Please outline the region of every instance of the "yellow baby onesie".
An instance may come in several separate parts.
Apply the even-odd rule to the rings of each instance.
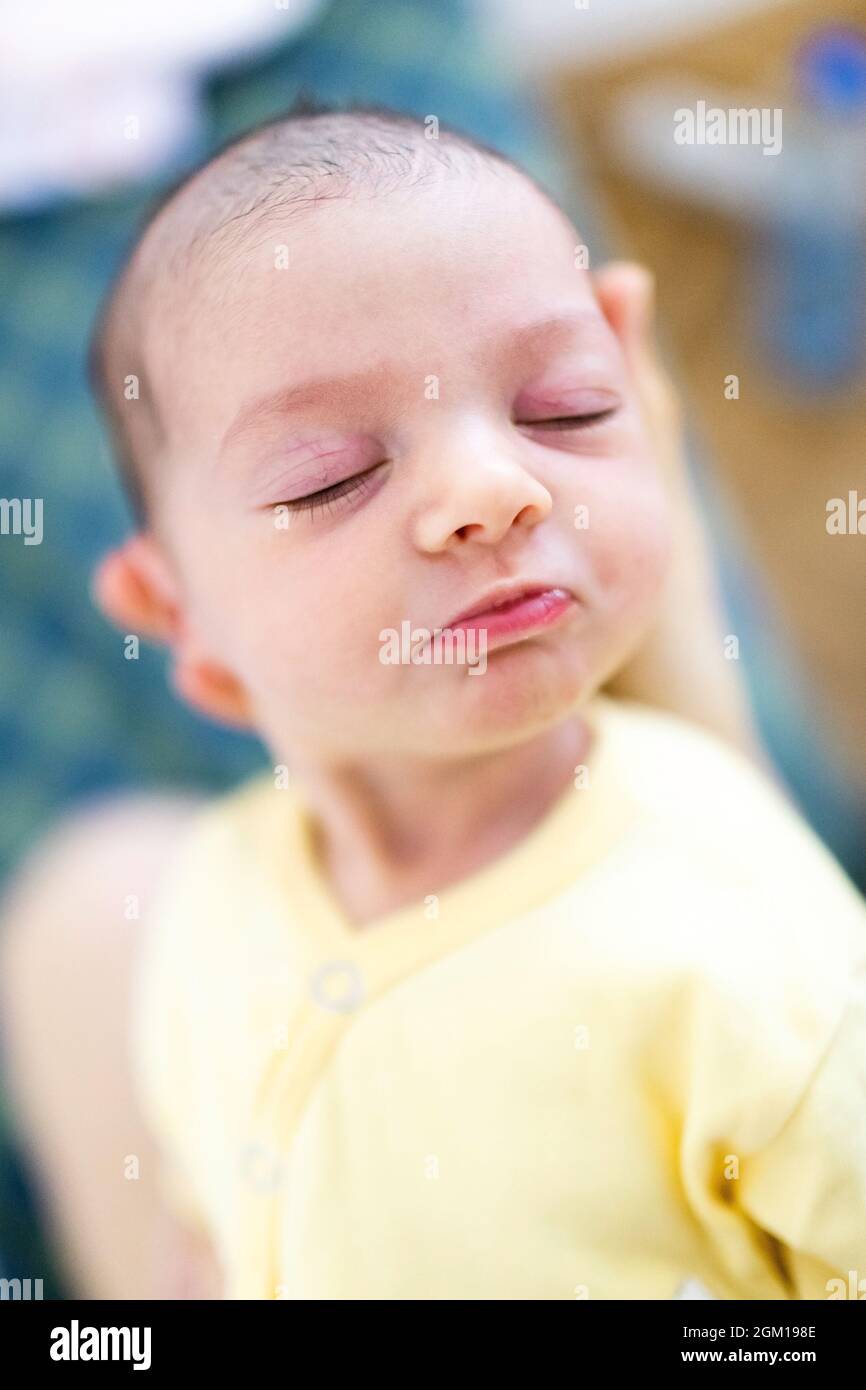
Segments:
[[[167,1158],[166,1192],[179,1211],[208,1229],[223,1267],[230,1299],[671,1299],[687,1279],[723,1300],[866,1296],[866,911],[854,888],[781,796],[750,765],[710,736],[670,717],[600,697],[586,711],[593,735],[586,765],[530,834],[498,860],[453,886],[358,929],[342,916],[318,864],[312,820],[298,794],[267,773],[204,810],[179,852],[148,924],[132,1019],[134,1057],[143,1105]]]

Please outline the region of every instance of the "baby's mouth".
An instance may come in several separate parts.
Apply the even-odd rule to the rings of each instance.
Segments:
[[[459,614],[446,625],[448,630],[480,630],[485,632],[488,645],[502,645],[520,640],[560,622],[574,611],[577,601],[572,592],[560,586],[523,584],[492,591],[477,603]]]

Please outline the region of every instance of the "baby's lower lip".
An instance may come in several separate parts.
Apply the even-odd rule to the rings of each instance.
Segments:
[[[496,640],[498,644],[517,639],[552,625],[561,619],[575,607],[574,596],[564,589],[553,588],[524,596],[450,624],[451,631],[481,629],[486,630],[488,645]]]

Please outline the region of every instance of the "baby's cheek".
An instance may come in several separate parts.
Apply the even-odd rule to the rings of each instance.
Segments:
[[[635,533],[633,545],[635,582],[641,596],[648,600],[657,598],[669,571],[672,551],[672,535],[667,508],[661,503],[657,509],[649,510],[642,519],[642,523]]]
[[[651,477],[610,491],[596,499],[591,511],[587,533],[595,581],[601,593],[611,599],[630,600],[646,602],[655,598],[667,574],[671,552],[671,522],[668,505],[662,490]]]
[[[286,552],[264,577],[251,574],[246,591],[242,659],[255,668],[258,684],[296,702],[324,706],[338,695],[343,699],[349,690],[354,700],[362,700],[383,667],[378,660],[381,614],[372,602],[362,574],[354,574],[349,564],[330,563],[326,556],[314,564]]]

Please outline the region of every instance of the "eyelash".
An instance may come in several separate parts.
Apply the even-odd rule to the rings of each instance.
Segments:
[[[330,514],[332,503],[353,495],[357,492],[363,493],[368,488],[368,481],[381,465],[377,464],[366,472],[346,479],[306,496],[275,504],[285,506],[294,512],[310,512],[310,521],[314,520],[316,511],[326,511]]]
[[[382,464],[376,464],[373,468],[306,496],[275,504],[285,506],[295,512],[308,512],[312,522],[317,511],[330,513],[333,503],[366,491],[371,477]],[[584,429],[603,422],[616,413],[616,406],[581,416],[566,416],[534,421],[518,421],[514,423],[525,428],[556,430]]]
[[[617,407],[610,407],[603,410],[584,415],[555,417],[543,420],[518,421],[514,422],[524,428],[537,428],[552,430],[558,429],[563,430],[587,428],[601,423],[615,414]]]

